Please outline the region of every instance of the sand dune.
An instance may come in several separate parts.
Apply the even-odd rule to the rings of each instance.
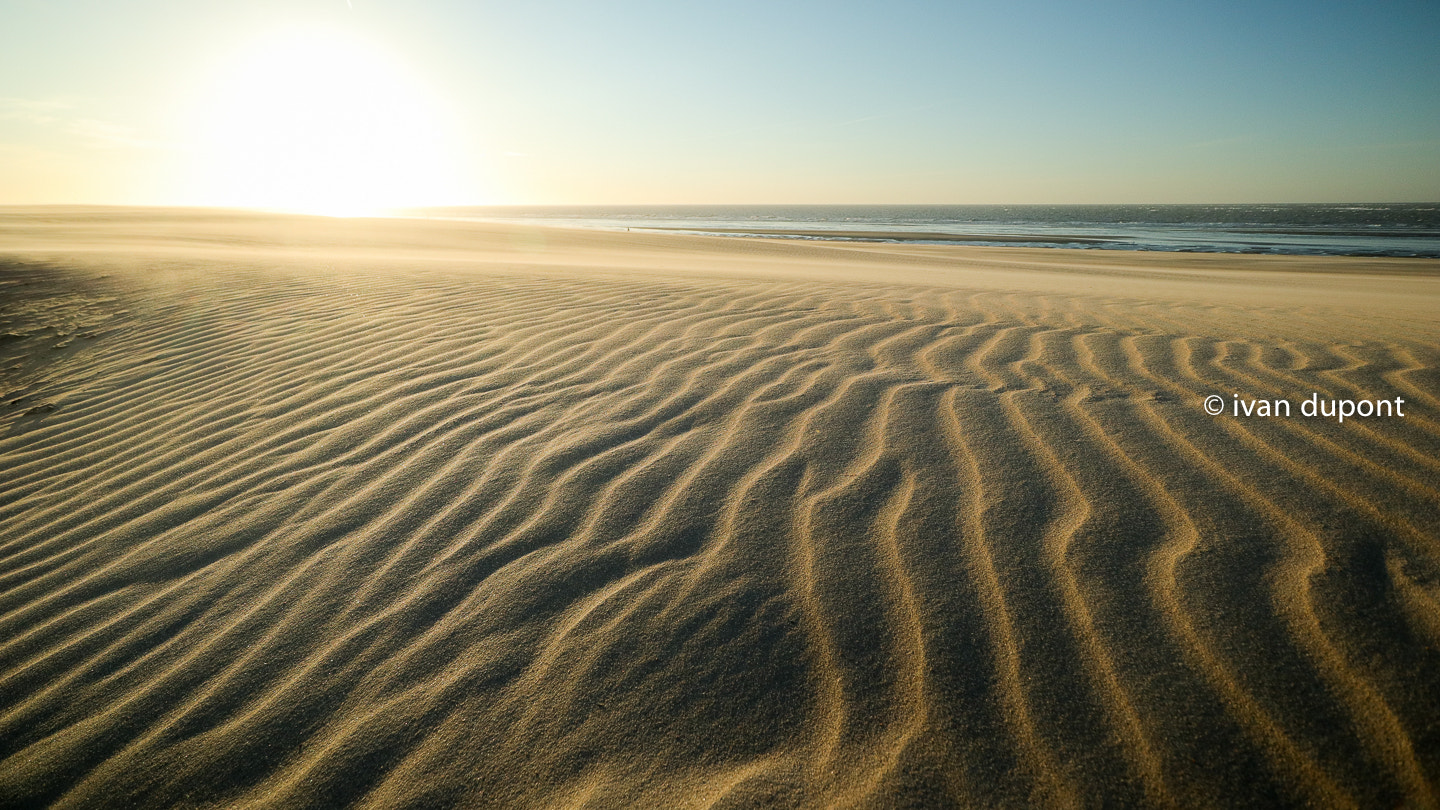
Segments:
[[[34,209],[0,215],[4,404],[0,406],[0,805],[799,807],[987,806],[1435,806],[1440,766],[1440,265],[1433,261],[1281,258],[806,242],[190,212]],[[1205,396],[1299,400],[1404,399],[1404,417],[1348,418],[1207,416]]]

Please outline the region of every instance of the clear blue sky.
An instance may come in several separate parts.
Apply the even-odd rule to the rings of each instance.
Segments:
[[[382,163],[395,175],[374,185],[411,203],[941,203],[1355,201],[1434,201],[1440,191],[1440,2],[1149,2],[869,3],[483,2],[359,0],[213,3],[0,1],[0,203],[130,203],[223,202],[239,173],[264,186],[264,167],[285,162],[277,151],[292,147],[302,160],[287,166],[290,194],[303,183],[337,185],[342,170],[357,178]],[[274,76],[234,89],[271,52],[256,44],[287,30],[318,31],[361,44],[334,59],[352,77],[390,70],[404,80],[382,93],[351,87],[308,117],[264,100],[285,94]],[[409,93],[422,100],[439,140],[386,129],[386,110],[412,110]],[[310,149],[339,139],[348,145],[327,173],[295,176]],[[294,91],[311,99],[344,78],[295,76]],[[307,126],[323,131],[317,139],[287,145],[284,139]],[[234,161],[226,182],[201,164]],[[228,140],[195,122],[228,122]],[[429,185],[404,183],[402,178],[444,172]],[[410,153],[443,156],[441,168]],[[355,135],[329,138],[327,126]]]

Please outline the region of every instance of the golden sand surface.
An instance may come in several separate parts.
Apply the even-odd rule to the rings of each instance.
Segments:
[[[404,220],[338,220],[212,210],[0,209],[0,806],[473,807],[1436,806],[1440,769],[1440,262],[780,241]],[[1321,400],[1403,400],[1403,416],[1302,417],[1298,405],[1313,394]],[[1292,402],[1291,417],[1233,415],[1240,399]]]

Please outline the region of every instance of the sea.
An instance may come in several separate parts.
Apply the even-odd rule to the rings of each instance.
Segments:
[[[452,219],[543,224],[611,230],[649,230],[781,239],[1076,248],[1114,250],[1440,258],[1440,203],[1376,204],[997,205],[739,205],[627,206],[510,206],[427,209],[407,212],[411,215]]]

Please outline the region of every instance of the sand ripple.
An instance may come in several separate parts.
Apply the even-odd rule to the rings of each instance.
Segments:
[[[1317,309],[1269,312],[1130,297],[907,284],[548,273],[492,266],[328,275],[297,272],[145,289],[127,326],[75,359],[79,383],[51,389],[52,411],[10,410],[0,449],[0,795],[3,803],[317,805],[751,806],[1128,804],[1433,806],[1440,771],[1440,341],[1379,322],[1337,339]],[[1298,399],[1314,391],[1325,397],[1406,397],[1404,420],[1243,419],[1206,416],[1199,401],[1216,391]]]

